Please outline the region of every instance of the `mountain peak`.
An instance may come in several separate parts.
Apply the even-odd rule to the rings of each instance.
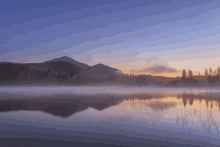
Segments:
[[[65,58],[69,56],[64,56],[60,58]]]
[[[69,57],[67,56],[61,56],[63,57],[59,57],[62,59]]]
[[[53,59],[53,60],[46,61],[45,63],[58,62],[63,61],[68,62],[72,62],[70,63],[75,62],[76,62],[76,61],[69,57],[65,56],[62,57]]]
[[[67,56],[64,56],[60,58],[56,58],[58,59],[62,59],[64,61],[75,61],[75,60]]]
[[[60,62],[68,62],[76,65],[83,68],[83,69],[87,69],[89,66],[83,63],[78,62],[75,60],[67,56],[63,56],[63,57],[52,59],[54,60],[47,61],[43,63],[45,63]]]
[[[99,63],[93,66],[107,66],[103,64],[101,64],[103,63]]]

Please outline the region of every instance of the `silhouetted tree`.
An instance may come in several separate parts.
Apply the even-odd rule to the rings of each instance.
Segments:
[[[62,77],[61,76],[61,73],[58,73],[58,78]]]
[[[193,73],[190,69],[188,72],[188,76],[191,77],[193,77]]]
[[[71,78],[73,78],[73,72],[71,72],[70,75]]]
[[[52,72],[51,76],[53,77],[57,77],[56,76],[55,72]]]
[[[206,67],[204,72],[205,76],[208,76],[208,69]]]
[[[213,72],[211,67],[210,66],[209,71],[210,76],[212,76],[212,72]]]
[[[171,84],[175,85],[181,82],[180,79],[176,79],[178,80],[175,80],[171,82],[168,83]],[[185,79],[185,78],[184,77],[184,79]]]
[[[214,76],[217,76],[217,69],[215,69],[214,72]]]
[[[209,102],[206,98],[206,106],[208,109]]]
[[[185,69],[183,69],[182,76],[182,78],[185,78],[186,77],[186,73]]]
[[[186,106],[187,102],[187,98],[184,96],[182,96],[182,99],[184,107]]]
[[[217,76],[220,76],[220,67],[218,67],[217,70]]]
[[[69,76],[67,72],[66,74],[66,78],[70,77]]]
[[[189,97],[189,102],[190,106],[193,105],[194,98],[193,97]]]

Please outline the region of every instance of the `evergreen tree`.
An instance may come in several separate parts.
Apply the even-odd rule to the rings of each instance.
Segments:
[[[193,77],[193,73],[190,69],[188,72],[188,76],[191,77]]]
[[[208,69],[206,67],[204,72],[205,76],[208,76]]]
[[[61,76],[61,73],[58,73],[58,78],[62,77]]]
[[[217,76],[220,76],[220,67],[218,67],[217,70]]]
[[[186,77],[186,73],[185,69],[183,69],[182,76],[182,78],[185,78]]]
[[[215,69],[214,72],[214,76],[217,76],[217,69]]]
[[[212,68],[210,66],[209,71],[211,77],[212,75]]]
[[[65,78],[68,79],[69,78],[69,74],[67,73],[66,72]]]
[[[71,78],[73,78],[73,72],[71,72],[70,75]]]

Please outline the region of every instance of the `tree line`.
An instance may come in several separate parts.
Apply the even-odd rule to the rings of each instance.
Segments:
[[[219,67],[216,69],[212,70],[211,66],[209,69],[205,68],[204,73],[204,75],[208,77],[208,76],[212,77],[210,76],[220,76],[220,67]],[[190,71],[189,69],[188,74],[184,68],[182,72],[182,77],[184,78],[189,77],[193,77],[193,73],[191,69]],[[199,76],[201,76],[201,73],[199,73]]]

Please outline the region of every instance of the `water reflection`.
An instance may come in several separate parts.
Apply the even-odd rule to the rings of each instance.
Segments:
[[[44,97],[37,98],[33,99],[0,99],[0,111],[2,112],[15,111],[23,110],[32,111],[43,111],[43,112],[51,114],[55,116],[59,116],[65,118],[70,116],[78,112],[83,111],[89,108],[93,108],[100,111],[111,106],[116,105],[121,102],[121,99],[117,97],[113,96],[101,95],[103,96],[72,96],[57,95],[57,96],[52,98]]]
[[[147,143],[151,140],[153,145],[154,144],[158,143],[158,140],[163,140],[169,142],[175,142],[179,144],[180,142],[179,138],[186,139],[182,143],[197,139],[198,143],[202,141],[208,142],[215,141],[216,144],[220,144],[219,140],[220,138],[219,108],[220,96],[216,93],[197,93],[183,92],[179,93],[155,92],[153,93],[148,92],[140,94],[114,95],[101,94],[103,95],[69,95],[59,94],[51,96],[45,96],[41,95],[33,98],[16,98],[12,99],[1,98],[0,101],[1,120],[0,124],[7,126],[1,128],[0,131],[10,132],[11,126],[9,125],[14,123],[15,134],[20,128],[16,126],[25,126],[22,129],[39,133],[41,127],[43,133],[45,132],[53,134],[50,129],[56,128],[56,135],[64,133],[65,138],[69,135],[71,140],[82,132],[81,136],[85,136],[88,135],[92,140],[99,135],[103,138],[110,137],[109,133],[113,136],[110,142],[117,140],[121,141],[123,137],[115,137],[115,134],[123,134],[122,136],[130,136],[123,141],[128,144],[128,141],[135,140],[134,142],[143,142]],[[49,118],[43,113],[46,113],[54,115]],[[142,138],[144,140],[139,141],[134,139]],[[14,135],[13,133],[10,134],[9,138]],[[68,132],[63,133],[64,130],[68,130]],[[32,115],[37,113],[40,115]],[[26,116],[22,118],[19,116]]]
[[[182,94],[168,95],[164,94],[150,95],[131,96],[118,105],[110,108],[113,111],[119,110],[129,112],[129,114],[122,116],[120,122],[127,123],[132,122],[130,117],[132,114],[135,116],[134,123],[130,123],[130,125],[141,127],[145,127],[149,125],[155,125],[157,126],[162,125],[175,127],[182,132],[186,132],[188,134],[194,133],[195,135],[195,130],[200,130],[201,133],[197,132],[198,135],[202,135],[210,137],[211,136],[216,138],[220,138],[219,130],[220,126],[220,120],[218,116],[220,115],[219,106],[220,98],[219,100],[219,95],[215,94],[216,93],[200,94],[184,93]]]
[[[182,98],[183,104],[185,106],[186,106],[188,102],[191,105],[193,105],[194,100],[198,100],[201,104],[202,99],[203,100],[207,103],[206,104],[207,109],[210,106],[212,110],[213,106],[214,105],[218,106],[219,109],[220,107],[220,98],[219,100],[220,96],[218,94],[214,93],[206,93],[204,94],[200,94],[196,95],[192,94],[186,94],[178,95],[178,98]]]
[[[218,93],[214,93],[208,92],[210,93],[205,92],[205,93],[194,94],[192,93],[170,94],[161,93],[151,94],[138,95],[138,94],[130,96],[126,99],[133,100],[137,99],[140,100],[150,100],[155,99],[157,100],[166,98],[167,99],[169,97],[174,97],[178,99],[182,99],[182,102],[184,106],[188,105],[186,104],[193,105],[194,100],[196,100],[200,102],[200,104],[203,99],[206,103],[206,107],[211,107],[212,110],[213,105],[217,105],[220,110],[220,95]]]
[[[170,108],[175,106],[177,104],[173,102],[154,102],[156,103],[152,103],[146,106],[150,106],[153,111],[163,111]]]

